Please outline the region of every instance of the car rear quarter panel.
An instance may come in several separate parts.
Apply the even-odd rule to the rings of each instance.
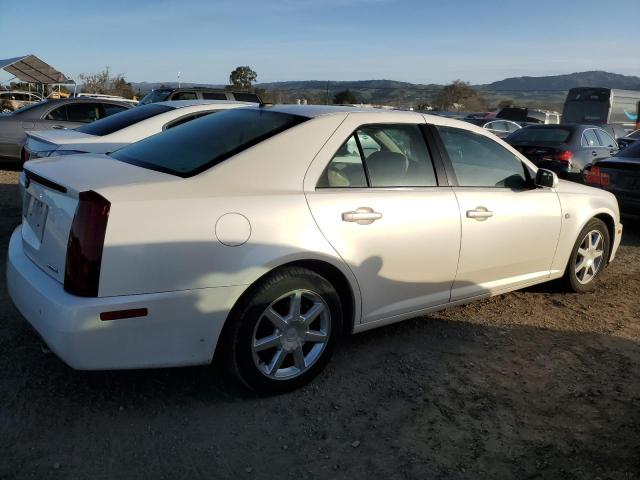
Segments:
[[[358,299],[357,284],[351,273],[320,232],[311,215],[303,191],[303,176],[315,154],[340,123],[344,116],[329,116],[308,121],[260,144],[194,177],[153,185],[104,188],[98,191],[112,202],[103,254],[99,296],[127,295],[237,285],[250,285],[270,270],[286,263],[303,260],[322,260],[338,268],[353,286],[354,294]],[[230,213],[242,215],[250,223],[250,238],[241,246],[226,246],[217,239],[216,224],[222,216]]]

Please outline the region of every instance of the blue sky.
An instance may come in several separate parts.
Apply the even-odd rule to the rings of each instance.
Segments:
[[[129,81],[172,81],[180,70],[183,82],[226,83],[230,71],[238,65],[251,65],[258,74],[258,81],[392,79],[422,83],[444,83],[458,78],[480,84],[513,76],[558,74],[597,69],[640,76],[640,56],[634,48],[640,37],[637,15],[640,0],[617,0],[614,6],[600,1],[536,0],[532,1],[458,0],[265,0],[101,1],[86,0],[68,3],[0,0],[0,59],[32,52],[72,77],[98,71],[108,65],[113,73],[123,73]],[[0,71],[0,81],[9,77]]]

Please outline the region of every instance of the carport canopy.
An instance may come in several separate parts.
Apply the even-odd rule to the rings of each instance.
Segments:
[[[67,77],[62,73],[32,54],[3,60],[0,60],[0,69],[3,69],[23,82],[30,83],[49,84],[75,84],[74,80]]]

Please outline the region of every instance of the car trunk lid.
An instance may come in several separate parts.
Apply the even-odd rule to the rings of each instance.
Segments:
[[[176,177],[144,169],[112,159],[105,155],[76,155],[68,157],[59,157],[55,159],[42,159],[25,163],[25,171],[21,175],[20,184],[23,203],[22,220],[22,238],[25,254],[48,275],[60,282],[64,282],[67,247],[69,235],[78,204],[80,192],[97,191],[150,182],[175,181]]]

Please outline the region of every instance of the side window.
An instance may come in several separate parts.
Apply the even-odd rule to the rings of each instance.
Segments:
[[[462,129],[438,126],[437,129],[441,137],[450,160],[459,185],[463,187],[499,187],[517,189],[524,189],[528,187],[528,175],[524,165],[516,156],[490,138]]]
[[[613,138],[605,131],[601,129],[597,129],[596,132],[600,140],[601,145],[608,148],[617,148],[617,144]]]
[[[127,110],[127,108],[120,105],[105,103],[104,105],[103,103],[104,113],[104,117],[107,117],[113,114],[122,112]]]
[[[100,105],[96,103],[77,103],[75,104],[68,104],[67,107],[68,121],[72,122],[87,123],[95,121],[99,118],[99,109]]]
[[[67,119],[66,106],[62,106],[57,108],[49,112],[45,117],[46,120],[61,121],[67,121]]]
[[[197,100],[197,96],[196,92],[176,92],[178,93],[174,94],[171,100]]]
[[[221,92],[203,92],[202,95],[204,100],[227,100],[227,97],[225,93]]]
[[[362,149],[371,187],[428,187],[437,185],[433,164],[422,133],[418,125],[405,124],[397,125],[370,125],[364,126],[357,130],[356,134]]]
[[[583,132],[582,141],[582,147],[596,147],[600,146],[600,142],[595,133],[595,129],[588,129]]]
[[[367,187],[367,180],[357,142],[353,134],[339,149],[329,163],[318,184],[318,188],[358,188]]]

